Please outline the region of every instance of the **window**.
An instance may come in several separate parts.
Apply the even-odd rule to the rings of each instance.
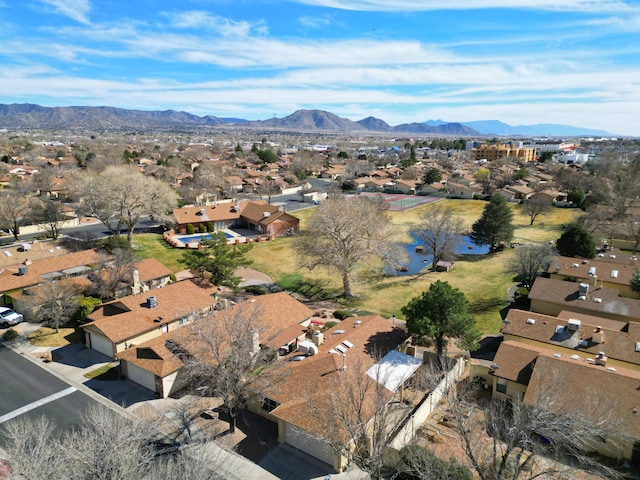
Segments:
[[[261,408],[266,411],[269,412],[273,411],[276,408],[280,405],[278,402],[267,397],[263,397],[262,400]]]
[[[496,390],[497,392],[506,394],[507,390],[507,380],[502,378],[497,378],[496,386]]]

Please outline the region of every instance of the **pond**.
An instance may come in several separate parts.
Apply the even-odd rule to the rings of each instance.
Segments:
[[[431,265],[432,261],[432,255],[416,252],[416,247],[423,244],[413,232],[410,237],[414,240],[410,244],[405,244],[405,248],[409,258],[409,262],[404,266],[408,269],[405,271],[392,271],[388,268],[385,269],[385,273],[399,275],[412,275],[420,272],[425,268]],[[483,255],[488,254],[490,250],[489,245],[476,245],[469,236],[462,235],[460,242],[455,250],[456,255]]]

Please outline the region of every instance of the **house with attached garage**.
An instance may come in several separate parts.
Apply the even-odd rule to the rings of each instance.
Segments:
[[[161,336],[181,327],[210,312],[216,303],[217,289],[199,287],[190,281],[184,280],[153,290],[152,295],[130,295],[98,306],[96,310],[88,316],[88,323],[83,325],[86,346],[115,359],[125,350],[152,339]]]
[[[407,337],[405,331],[379,315],[347,318],[337,325],[323,332],[319,331],[285,359],[283,380],[269,387],[249,400],[249,409],[278,424],[278,441],[294,447],[333,467],[338,472],[345,468],[347,459],[335,451],[327,440],[327,419],[314,412],[310,405],[322,403],[322,399],[337,394],[335,390],[336,383],[345,379],[363,385],[369,382],[379,382],[383,386],[385,402],[389,402],[421,365],[422,361],[397,350]],[[365,415],[374,413],[368,404]],[[351,439],[344,437],[344,444],[349,445]],[[340,435],[346,435],[346,431],[341,431]],[[384,376],[376,373],[385,371]]]
[[[180,372],[184,364],[181,356],[189,350],[187,329],[175,329],[163,335],[136,344],[118,354],[123,375],[154,392],[161,398],[166,398],[186,386],[186,379]],[[264,328],[263,332],[270,332],[267,339],[261,339],[265,346],[281,353],[294,351],[304,339],[313,319],[314,311],[284,292],[255,296],[249,302],[254,303],[260,313],[260,322]],[[197,321],[215,321],[219,312],[215,311]]]

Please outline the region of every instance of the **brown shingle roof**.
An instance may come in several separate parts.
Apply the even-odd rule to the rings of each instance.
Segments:
[[[208,311],[216,301],[211,296],[215,290],[211,289],[203,289],[188,281],[180,281],[152,291],[152,295],[157,299],[157,307],[149,309],[146,305],[146,295],[131,295],[102,305],[87,318],[91,321],[82,327],[96,328],[114,343],[118,343],[123,341],[160,328],[164,324],[172,323],[180,318],[186,317],[195,312],[201,312]]]
[[[582,323],[579,329],[574,332],[565,328],[562,332],[556,332],[557,327],[566,327],[568,318],[574,318],[580,320],[580,315],[572,314],[568,311],[566,319],[513,309],[508,312],[506,319],[508,323],[503,324],[502,330],[503,334],[544,342],[549,344],[548,348],[553,349],[553,344],[573,349],[578,353],[584,352],[582,356],[593,357],[603,350],[610,358],[633,364],[640,365],[640,353],[635,350],[636,342],[640,342],[640,324],[619,322],[614,323],[622,328],[610,329],[603,325],[607,324],[606,319],[597,319],[597,323]],[[592,339],[596,326],[601,326],[604,333],[604,343],[600,344],[593,343]],[[534,320],[533,324],[527,322],[528,318]],[[579,341],[586,341],[586,345],[581,345]]]
[[[640,318],[640,301],[620,297],[617,289],[603,288],[595,289],[591,286],[587,300],[579,300],[578,289],[579,284],[577,283],[538,277],[535,282],[528,296],[532,302],[538,300],[558,305],[561,309],[571,310],[576,309],[580,311],[587,310],[596,315],[620,317],[631,320]],[[600,298],[600,302],[594,301],[594,298]]]
[[[513,341],[503,341],[500,345],[492,363],[499,368],[495,368],[495,375],[520,384],[527,385],[531,376],[536,359],[542,349],[530,345],[526,345]]]
[[[579,279],[587,280],[596,275],[597,279],[610,283],[625,285],[629,285],[635,269],[637,268],[637,262],[631,259],[629,255],[621,255],[616,253],[612,259],[609,254],[605,254],[601,257],[589,260],[560,256],[555,257],[548,269],[548,273],[566,276],[572,276]],[[590,275],[590,271],[596,272]]]
[[[146,282],[152,280],[169,276],[172,272],[171,270],[155,258],[148,258],[135,263],[135,267],[139,273],[141,282]]]
[[[0,292],[4,292],[42,283],[42,275],[65,270],[77,267],[90,265],[96,262],[97,255],[95,250],[86,250],[84,251],[71,253],[63,255],[35,260],[31,264],[27,266],[27,272],[23,275],[18,275],[18,267],[22,264],[15,264],[4,268],[0,275]]]
[[[319,353],[299,362],[288,361],[284,367],[287,375],[284,380],[264,393],[281,404],[271,414],[281,419],[306,430],[322,435],[324,432],[323,427],[308,408],[309,395],[325,396],[334,376],[341,375],[342,357],[328,351],[347,340],[354,346],[347,351],[347,364],[355,364],[359,361],[366,370],[375,364],[377,354],[383,355],[398,346],[406,337],[406,333],[379,315],[358,317],[361,323],[354,329],[354,318],[347,319],[324,333],[325,342],[319,347]],[[365,374],[362,382],[374,381]]]
[[[184,366],[183,362],[167,348],[166,342],[173,340],[181,333],[179,329],[170,332],[119,353],[120,359],[137,366],[160,377],[164,377],[177,371]]]

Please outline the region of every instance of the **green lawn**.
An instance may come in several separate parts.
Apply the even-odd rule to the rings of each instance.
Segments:
[[[356,298],[348,301],[341,301],[347,306],[388,316],[395,313],[399,318],[401,308],[413,297],[428,289],[430,284],[437,279],[445,280],[465,293],[481,330],[487,333],[496,333],[501,325],[500,310],[505,307],[507,291],[514,283],[512,277],[505,272],[505,266],[516,250],[509,248],[494,254],[461,259],[457,261],[452,272],[389,277],[383,275],[379,265],[363,266],[357,270],[353,288]],[[254,262],[252,267],[268,275],[285,289],[292,289],[318,298],[337,297],[342,288],[339,275],[326,269],[318,269],[310,272],[297,266],[296,259],[291,247],[292,237],[283,237],[267,242],[255,243],[248,255]],[[555,208],[542,214],[531,227],[528,216],[522,214],[520,206],[514,205],[515,241],[519,243],[547,243],[559,237],[563,225],[569,223],[582,213],[578,210]],[[134,235],[135,250],[141,258],[157,258],[175,272],[186,269],[181,260],[183,250],[172,248],[163,242],[161,235],[149,234]],[[468,229],[482,213],[486,202],[467,200],[440,200],[463,219]],[[390,212],[391,221],[398,227],[399,234],[406,234],[413,224],[418,223],[421,211],[431,207],[427,205],[405,212]],[[295,213],[301,220],[301,229],[316,209],[310,208]]]
[[[177,249],[172,247],[165,242],[160,234],[145,233],[143,234],[135,234],[132,241],[134,249],[140,259],[155,258],[159,260],[166,266],[174,272],[185,270],[187,268],[182,262],[183,249]]]

